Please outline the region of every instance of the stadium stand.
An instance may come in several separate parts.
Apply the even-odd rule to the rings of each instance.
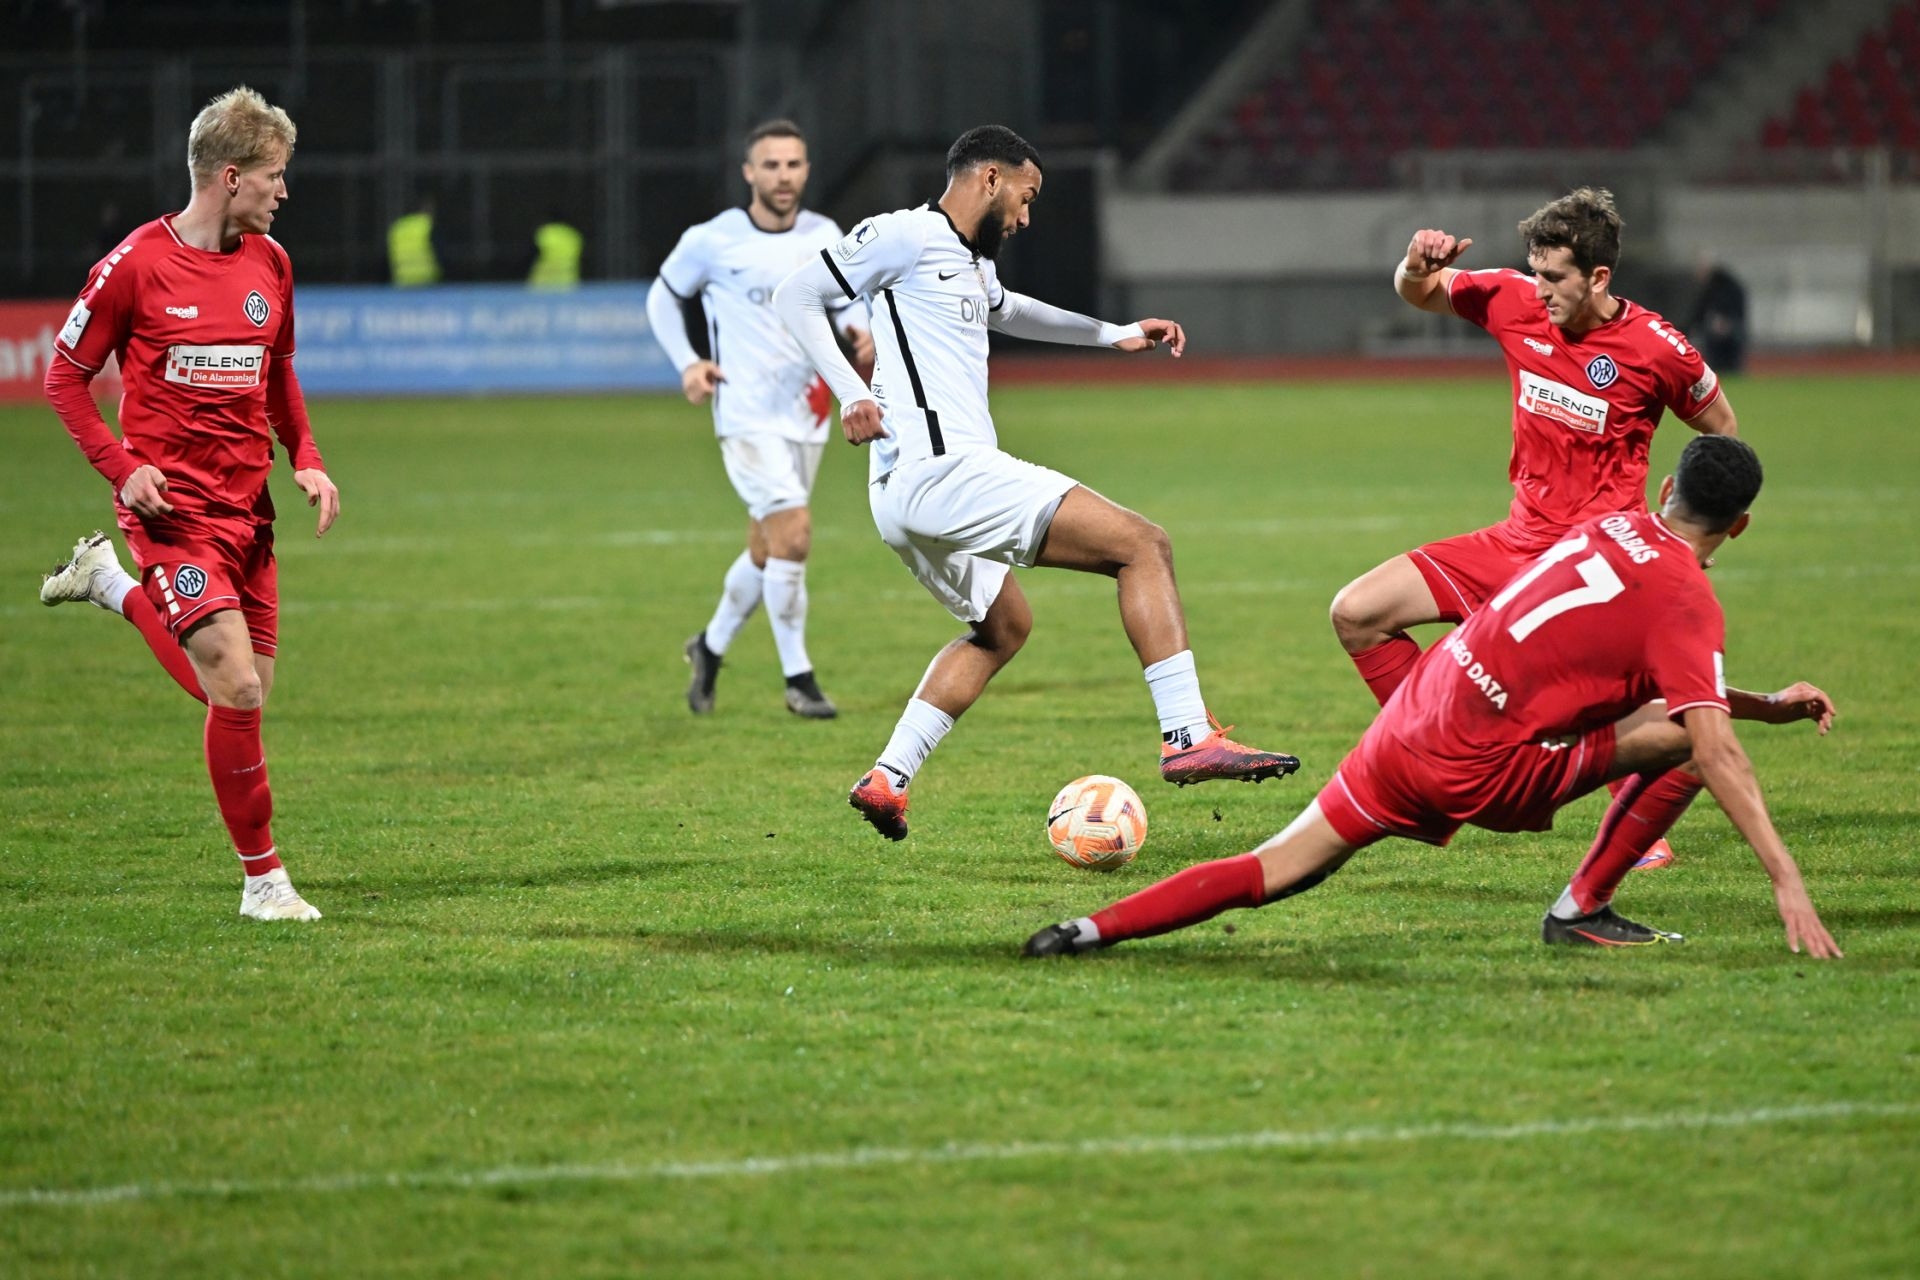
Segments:
[[[1394,153],[1410,149],[1624,148],[1651,140],[1661,125],[1722,62],[1737,53],[1780,10],[1780,0],[1622,0],[1597,24],[1591,11],[1508,1],[1444,0],[1436,5],[1414,0],[1315,0],[1313,26],[1294,61],[1242,98],[1175,173],[1175,185],[1189,190],[1315,187],[1375,188],[1391,184]]]
[[[1891,146],[1906,151],[1920,151],[1920,3],[1906,3],[1893,11],[1886,26],[1867,32],[1851,55],[1835,60],[1820,79],[1800,89],[1789,112],[1769,118],[1763,127],[1761,141],[1767,148]]]

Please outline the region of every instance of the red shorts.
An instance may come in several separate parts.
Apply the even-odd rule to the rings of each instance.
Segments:
[[[1388,836],[1406,837],[1444,846],[1463,824],[1498,831],[1543,831],[1551,828],[1556,810],[1604,784],[1614,759],[1615,729],[1610,723],[1580,735],[1479,754],[1470,761],[1443,761],[1379,729],[1377,721],[1318,795],[1321,812],[1345,841],[1362,846]]]
[[[1407,553],[1426,582],[1438,606],[1440,621],[1457,623],[1465,620],[1509,581],[1530,561],[1557,541],[1557,536],[1542,543],[1537,535],[1522,535],[1509,520],[1476,531],[1426,544]]]
[[[196,624],[222,609],[239,609],[246,621],[253,651],[272,658],[277,650],[277,573],[271,526],[244,520],[175,515],[152,522],[122,509],[118,523],[140,568],[141,587],[177,641]]]

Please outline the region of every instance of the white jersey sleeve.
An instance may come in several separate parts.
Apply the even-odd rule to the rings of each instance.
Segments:
[[[772,302],[776,314],[827,384],[844,412],[855,402],[876,400],[873,394],[846,359],[833,335],[828,311],[836,291],[845,291],[845,281],[827,263],[831,250],[822,250],[818,258],[797,268],[776,288]]]
[[[686,307],[689,300],[676,294],[663,278],[657,277],[650,287],[646,300],[647,315],[656,341],[676,369],[682,373],[699,358],[687,335]]]
[[[658,277],[681,299],[692,299],[699,294],[711,278],[712,266],[709,238],[705,233],[706,224],[691,227],[684,232],[659,269]]]
[[[1109,346],[1127,338],[1143,336],[1139,325],[1117,326],[1051,305],[1015,291],[1003,289],[999,304],[990,309],[988,323],[991,328],[1014,337],[1072,345]]]
[[[898,283],[909,275],[925,248],[927,229],[924,221],[898,212],[868,217],[832,247],[822,250],[822,257],[847,301],[871,297],[878,291]]]

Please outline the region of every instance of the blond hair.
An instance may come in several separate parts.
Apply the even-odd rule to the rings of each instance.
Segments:
[[[290,157],[295,142],[297,129],[285,109],[270,105],[259,92],[243,84],[211,100],[196,116],[190,128],[188,148],[189,171],[196,190],[212,182],[219,170],[230,163],[244,170],[255,167],[273,158],[276,148],[283,148]]]

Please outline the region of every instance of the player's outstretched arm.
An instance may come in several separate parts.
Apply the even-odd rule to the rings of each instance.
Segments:
[[[1183,354],[1185,342],[1184,330],[1177,322],[1159,319],[1145,319],[1130,325],[1116,325],[1054,306],[1012,290],[1003,290],[1000,302],[989,314],[989,326],[998,332],[1025,339],[1071,345],[1104,346],[1125,352],[1149,351],[1163,344],[1171,347],[1175,356]]]
[[[1692,745],[1693,759],[1714,798],[1755,853],[1772,882],[1777,908],[1784,924],[1790,949],[1797,953],[1804,949],[1811,958],[1839,958],[1843,954],[1816,914],[1798,868],[1772,825],[1750,762],[1733,731],[1730,716],[1716,706],[1687,709],[1682,716]]]
[[[1452,310],[1447,287],[1454,274],[1453,264],[1473,242],[1471,238],[1459,239],[1438,229],[1421,229],[1412,237],[1405,257],[1396,267],[1394,281],[1396,290],[1405,301],[1419,309],[1438,314],[1450,314]]]
[[[1807,682],[1800,681],[1772,694],[1760,694],[1734,689],[1726,690],[1734,718],[1774,724],[1785,724],[1805,720],[1814,721],[1822,736],[1828,733],[1838,712],[1830,695]]]

